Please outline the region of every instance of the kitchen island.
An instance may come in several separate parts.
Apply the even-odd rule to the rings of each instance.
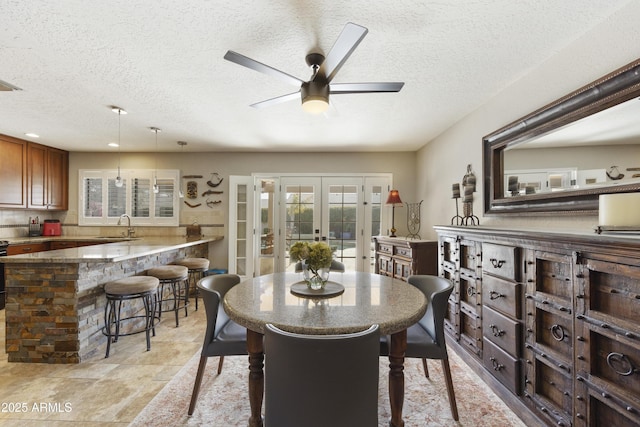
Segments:
[[[208,257],[209,243],[223,238],[217,237],[188,239],[184,237],[144,237],[88,246],[31,253],[0,258],[0,262],[5,263],[5,281],[7,294],[6,309],[6,350],[9,362],[50,363],[79,363],[95,353],[106,344],[106,337],[102,333],[106,300],[103,288],[105,283],[125,277],[144,274],[149,268],[167,264],[186,257]]]

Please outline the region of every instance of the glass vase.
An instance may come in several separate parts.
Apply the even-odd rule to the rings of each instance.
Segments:
[[[324,289],[326,282],[328,281],[330,269],[328,268],[322,268],[318,269],[316,273],[311,270],[305,261],[302,262],[303,274],[304,279],[307,284],[308,288],[312,290],[319,290]]]

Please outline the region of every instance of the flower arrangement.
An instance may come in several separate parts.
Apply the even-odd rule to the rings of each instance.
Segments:
[[[292,261],[303,261],[315,276],[317,275],[319,270],[323,268],[330,268],[333,257],[333,251],[327,243],[321,242],[307,243],[309,242],[298,241],[292,245],[289,251],[289,254]]]

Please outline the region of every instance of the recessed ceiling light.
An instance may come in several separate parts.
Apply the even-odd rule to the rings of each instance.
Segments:
[[[108,143],[108,146],[113,147],[119,147],[119,144],[115,142],[110,142],[112,143]]]
[[[25,133],[25,137],[26,136],[34,138],[39,138],[39,135],[34,133]]]

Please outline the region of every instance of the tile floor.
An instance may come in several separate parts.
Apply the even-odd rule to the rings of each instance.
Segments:
[[[104,350],[80,364],[58,365],[43,364],[9,363],[4,347],[5,335],[5,311],[0,309],[0,342],[2,346],[0,357],[0,426],[127,426],[150,401],[201,347],[206,319],[203,305],[195,312],[192,304],[187,318],[181,313],[180,326],[176,329],[173,316],[163,316],[163,321],[156,327],[156,337],[152,337],[151,351],[147,352],[144,333],[122,338],[117,343],[112,344],[110,358],[104,359]]]

